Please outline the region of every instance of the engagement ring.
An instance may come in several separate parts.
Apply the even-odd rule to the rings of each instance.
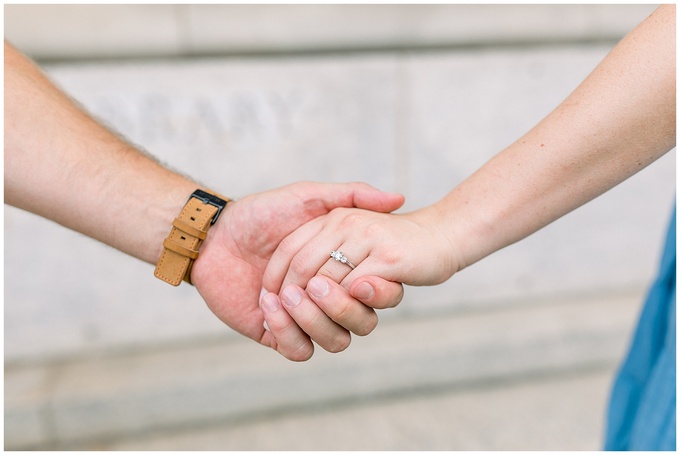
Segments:
[[[331,251],[330,256],[331,257],[337,261],[338,261],[349,266],[349,267],[353,269],[356,267],[355,266],[342,252],[338,251]]]

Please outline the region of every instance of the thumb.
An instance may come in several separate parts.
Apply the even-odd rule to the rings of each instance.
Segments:
[[[322,201],[325,206],[326,211],[330,211],[335,208],[340,207],[354,207],[374,211],[387,213],[395,210],[401,207],[405,203],[405,198],[402,194],[382,191],[368,184],[360,182],[354,182],[350,183],[315,183],[314,194]]]
[[[388,213],[398,209],[405,203],[405,197],[401,194],[389,192],[384,192],[367,185],[369,188],[355,190],[354,197],[354,207],[380,212]]]
[[[404,294],[403,284],[389,281],[376,276],[364,276],[353,281],[350,286],[349,291],[351,296],[372,308],[377,309],[393,308],[399,304],[403,298]]]

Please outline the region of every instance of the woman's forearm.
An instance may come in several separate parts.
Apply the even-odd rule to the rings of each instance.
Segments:
[[[645,167],[675,146],[675,6],[663,6],[621,41],[593,72],[560,106],[528,133],[491,160],[434,206],[432,210],[436,211],[456,250],[461,269],[498,250],[523,238],[608,190]]]

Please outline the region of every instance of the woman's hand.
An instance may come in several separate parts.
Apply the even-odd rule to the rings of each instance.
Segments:
[[[284,239],[273,254],[263,277],[264,289],[269,292],[260,300],[268,327],[274,336],[297,337],[301,351],[312,351],[312,340],[328,351],[337,352],[346,348],[350,341],[350,332],[360,335],[369,334],[378,323],[374,309],[397,306],[403,294],[385,293],[383,288],[403,283],[413,285],[435,285],[446,280],[462,267],[443,224],[443,220],[436,208],[430,207],[410,214],[394,215],[377,213],[358,209],[337,209],[304,225]],[[333,259],[330,251],[340,251],[355,267]],[[330,297],[347,291],[355,299],[343,299],[343,305],[336,305],[340,299]],[[377,297],[386,295],[394,296],[389,299]]]
[[[274,190],[249,196],[229,204],[215,225],[209,232],[199,256],[192,269],[192,281],[215,315],[238,332],[275,349],[287,358],[293,360],[306,360],[312,353],[300,352],[297,337],[289,337],[284,334],[275,339],[263,326],[264,319],[258,304],[262,287],[262,277],[271,256],[281,241],[301,225],[338,207],[358,207],[389,212],[400,207],[403,202],[403,196],[390,193],[384,193],[366,184],[359,183],[343,184],[328,184],[301,182]],[[392,300],[401,293],[401,289],[391,286],[382,298]],[[330,297],[344,301],[334,303],[340,305],[349,304],[343,300],[353,300],[348,294],[335,294]]]

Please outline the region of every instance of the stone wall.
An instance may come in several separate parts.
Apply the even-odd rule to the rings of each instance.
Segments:
[[[406,194],[406,211],[435,202],[497,152],[524,133],[569,94],[615,43],[581,43],[578,39],[617,27],[594,27],[605,7],[502,7],[483,22],[485,40],[517,39],[509,24],[526,13],[530,19],[524,35],[554,37],[537,23],[562,14],[570,20],[554,21],[562,36],[573,36],[574,43],[336,54],[148,60],[70,61],[47,64],[45,69],[63,88],[98,117],[170,165],[231,196],[237,197],[301,180],[334,181],[366,181],[377,187]],[[6,206],[6,360],[40,356],[223,332],[191,287],[170,289],[153,279],[150,268],[79,235]],[[674,155],[668,155],[613,191],[526,240],[468,269],[440,287],[407,290],[407,298],[395,314],[441,311],[485,303],[507,304],[548,295],[624,292],[644,288],[653,274],[662,234],[673,199]],[[91,25],[113,13],[110,27],[118,31],[125,19],[176,9],[170,6],[147,7],[7,6],[8,37],[21,43],[28,27],[20,34],[15,22],[39,24],[48,15],[66,18],[43,30],[40,43],[26,45],[47,58],[49,36],[72,22],[77,12],[100,11],[88,19]],[[343,25],[375,46],[389,38],[399,44],[399,26],[414,8],[394,8],[390,24],[374,30],[368,24],[355,21],[356,7],[346,7]],[[425,43],[425,16],[439,24],[449,17],[454,24],[489,7],[415,8],[414,28],[423,31],[410,43]],[[276,17],[299,16],[284,7],[179,8],[208,22],[213,11],[226,18],[263,12],[261,27]],[[101,43],[84,39],[92,31],[84,25],[69,30],[84,47],[65,47],[72,56],[89,49],[106,54],[109,45],[121,52],[128,48],[99,36]],[[322,43],[345,45],[333,28],[305,32]],[[436,42],[466,41],[440,26]],[[306,13],[322,22],[332,20],[321,6]],[[245,34],[250,49],[262,49],[256,34]],[[386,7],[368,8],[367,19]],[[623,12],[638,12],[640,8],[620,7]],[[150,27],[160,27],[159,20],[149,21]]]
[[[301,180],[361,181],[406,195],[405,212],[434,202],[545,116],[577,86],[625,33],[654,9],[652,5],[547,5],[317,6],[61,5],[25,6],[5,5],[6,38],[38,59],[52,78],[96,116],[169,165],[234,198]],[[161,346],[190,346],[213,339],[238,339],[213,316],[192,287],[171,288],[152,277],[152,267],[45,220],[5,206],[5,367],[21,390],[24,365],[48,366],[72,359],[116,353],[151,352]],[[641,295],[653,276],[675,193],[675,156],[674,151],[613,190],[520,243],[504,249],[434,288],[408,288],[403,303],[395,310],[380,313],[381,319],[400,323],[469,314],[471,310],[524,308],[538,302],[559,302],[583,300],[609,309],[619,296]],[[9,419],[19,448],[22,434],[31,445],[31,426]],[[603,347],[592,352],[611,352],[611,339],[603,334]],[[607,327],[605,312],[598,312],[597,327]],[[618,319],[611,327],[619,338],[622,324]],[[86,425],[68,431],[77,440],[79,428],[87,435]],[[555,347],[564,340],[555,334]]]

